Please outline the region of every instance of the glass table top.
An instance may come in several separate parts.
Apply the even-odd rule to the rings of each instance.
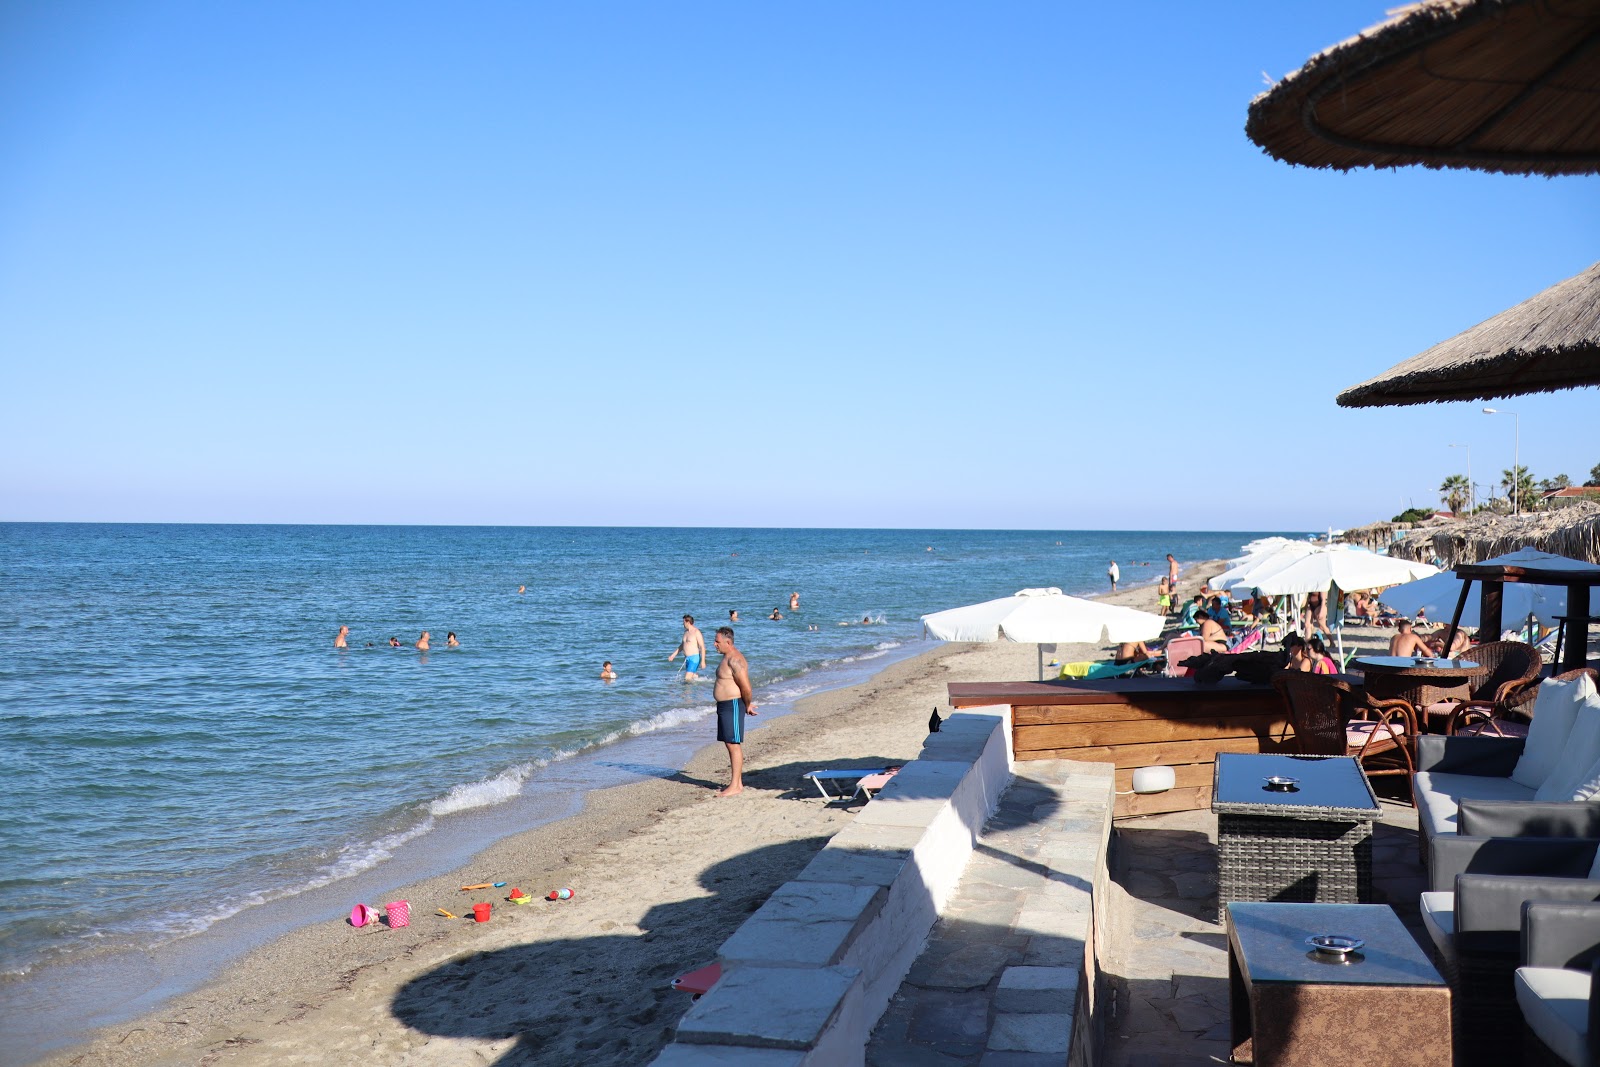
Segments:
[[[1414,938],[1387,905],[1282,903],[1228,903],[1232,941],[1242,959],[1239,964],[1253,983],[1289,983],[1438,986],[1446,984]],[[1306,937],[1319,934],[1342,935],[1361,939],[1366,943],[1343,963],[1308,946]]]
[[[1348,757],[1305,757],[1280,754],[1218,753],[1213,805],[1273,805],[1287,808],[1298,807],[1335,808],[1370,811],[1375,818],[1381,810],[1356,760]],[[1275,789],[1265,780],[1270,777],[1292,778],[1298,780],[1291,789]]]

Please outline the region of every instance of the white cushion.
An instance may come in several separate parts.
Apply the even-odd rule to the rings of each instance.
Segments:
[[[1540,801],[1564,801],[1572,799],[1577,788],[1584,779],[1588,770],[1600,756],[1600,696],[1589,696],[1578,705],[1574,724],[1554,766],[1536,792],[1534,799]]]
[[[1544,681],[1540,683],[1534,705],[1531,724],[1524,751],[1510,777],[1530,789],[1536,790],[1544,783],[1559,760],[1576,719],[1578,708],[1582,701],[1596,692],[1587,674],[1572,682]]]
[[[1515,973],[1515,993],[1518,1005],[1529,1028],[1553,1052],[1567,1063],[1580,1067],[1589,1063],[1588,1004],[1591,988],[1591,974],[1571,969],[1548,967],[1518,967]]]

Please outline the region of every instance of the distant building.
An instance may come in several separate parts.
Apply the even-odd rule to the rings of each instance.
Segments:
[[[1547,491],[1541,494],[1541,500],[1545,501],[1573,499],[1600,500],[1600,486],[1575,486],[1556,490]]]

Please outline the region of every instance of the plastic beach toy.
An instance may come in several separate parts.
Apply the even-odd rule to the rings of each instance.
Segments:
[[[492,907],[490,903],[484,902],[480,902],[473,905],[473,916],[475,921],[480,923],[489,921]]]
[[[409,925],[409,901],[400,900],[389,903],[385,907],[385,917],[390,928],[401,928]]]
[[[558,889],[552,889],[546,896],[546,900],[568,900],[573,898],[574,892],[570,887],[563,887]]]
[[[351,926],[359,928],[378,921],[379,915],[376,909],[364,904],[357,904],[352,908],[349,919]]]

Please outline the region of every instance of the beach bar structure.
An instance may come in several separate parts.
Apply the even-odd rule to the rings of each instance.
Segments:
[[[1204,687],[1187,678],[1150,677],[1090,680],[948,683],[949,701],[957,709],[1008,704],[1011,714],[1012,745],[1016,761],[1061,759],[1114,764],[1117,793],[1114,815],[1118,819],[1171,811],[1204,810],[1210,807],[1216,753],[1275,751],[1288,729],[1287,711],[1274,688],[1229,678]],[[1174,786],[1159,793],[1132,794],[1133,773],[1138,767],[1172,766]]]
[[[1447,647],[1458,627],[1474,581],[1480,583],[1481,591],[1479,631],[1481,635],[1498,635],[1502,628],[1504,585],[1509,582],[1565,587],[1566,605],[1558,671],[1567,671],[1587,666],[1587,634],[1590,623],[1600,620],[1591,615],[1591,589],[1600,583],[1600,565],[1529,550],[1522,551],[1476,563],[1458,565],[1452,571],[1463,580],[1461,593],[1446,637]]]

